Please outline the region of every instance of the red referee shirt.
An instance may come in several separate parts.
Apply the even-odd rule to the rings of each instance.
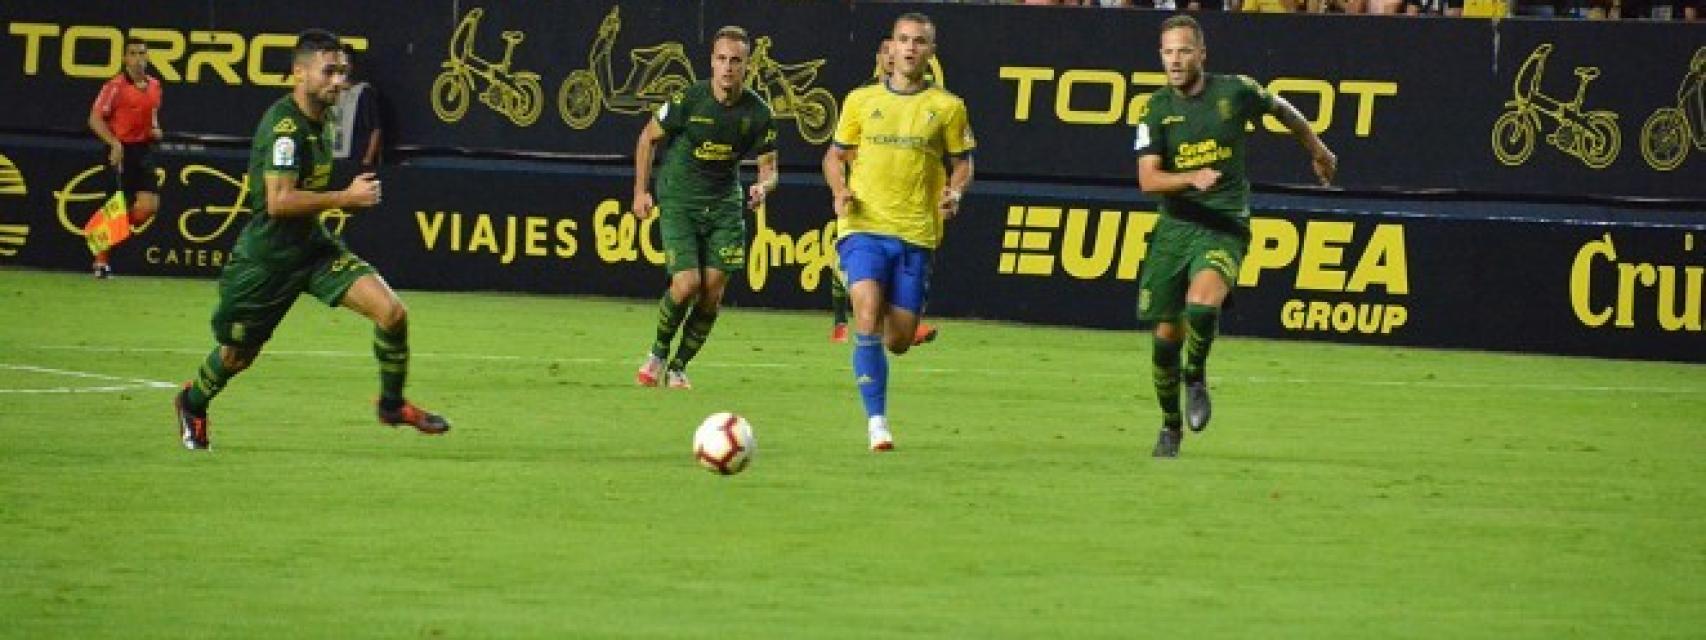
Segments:
[[[125,73],[120,73],[105,84],[92,107],[122,144],[146,143],[152,140],[152,130],[156,112],[160,104],[162,96],[161,81],[157,78],[148,74],[145,88],[138,88]]]

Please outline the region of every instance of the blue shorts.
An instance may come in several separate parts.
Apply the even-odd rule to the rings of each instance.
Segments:
[[[927,298],[932,250],[909,244],[895,237],[863,233],[852,233],[842,238],[836,245],[842,269],[846,275],[846,284],[850,288],[862,280],[875,280],[882,289],[888,304],[904,309],[916,315],[921,315]]]

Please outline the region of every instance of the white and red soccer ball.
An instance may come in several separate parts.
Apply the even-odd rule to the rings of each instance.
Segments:
[[[709,471],[723,475],[731,475],[740,472],[748,466],[755,451],[755,440],[752,427],[746,419],[732,412],[719,412],[707,417],[698,427],[694,436],[694,455],[697,462]]]

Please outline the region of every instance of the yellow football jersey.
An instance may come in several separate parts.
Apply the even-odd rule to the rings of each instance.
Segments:
[[[942,227],[937,209],[947,177],[943,156],[956,157],[970,153],[976,145],[963,100],[951,93],[933,85],[915,93],[897,93],[882,83],[857,88],[845,98],[834,138],[836,146],[857,150],[850,169],[849,184],[856,198],[841,226],[841,235],[862,232],[893,236],[922,247],[935,248],[940,243]]]

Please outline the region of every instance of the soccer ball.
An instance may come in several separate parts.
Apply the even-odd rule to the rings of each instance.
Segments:
[[[719,412],[708,417],[699,425],[694,436],[694,455],[697,462],[709,471],[723,475],[737,474],[748,466],[755,451],[755,440],[751,425],[745,418],[730,412]]]

